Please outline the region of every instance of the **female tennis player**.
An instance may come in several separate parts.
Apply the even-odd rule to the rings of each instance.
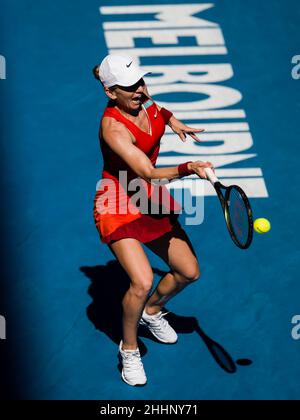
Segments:
[[[119,356],[122,363],[122,378],[128,385],[141,386],[146,384],[147,380],[137,343],[137,331],[139,323],[147,327],[157,340],[163,343],[176,343],[177,334],[164,317],[164,305],[188,285],[198,279],[200,274],[197,258],[188,237],[178,221],[178,205],[168,192],[169,202],[162,198],[168,190],[160,184],[157,188],[152,180],[175,180],[195,173],[202,178],[206,178],[204,168],[213,167],[211,163],[198,161],[185,163],[175,167],[155,167],[161,141],[167,123],[183,142],[189,134],[195,141],[200,141],[195,133],[204,131],[189,127],[177,120],[171,112],[161,107],[150,98],[143,76],[147,74],[135,64],[132,58],[113,55],[109,55],[93,69],[94,75],[102,84],[109,101],[102,117],[99,134],[104,163],[102,178],[94,200],[94,218],[102,242],[107,244],[130,278],[130,287],[123,299],[123,337],[119,347]],[[141,180],[148,202],[154,201],[162,211],[152,214],[137,207],[137,203],[130,202],[133,196],[127,189],[129,182],[135,179]],[[170,270],[161,280],[149,298],[153,280],[153,272],[142,245],[144,244],[168,264]],[[154,190],[159,187],[160,192],[154,200]],[[127,179],[124,183],[124,171]]]

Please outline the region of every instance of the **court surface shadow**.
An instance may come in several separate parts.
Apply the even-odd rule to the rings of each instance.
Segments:
[[[130,280],[126,273],[118,262],[113,260],[104,265],[100,265],[91,267],[85,266],[79,269],[91,282],[88,288],[88,293],[92,299],[92,301],[86,310],[87,316],[96,329],[107,335],[118,346],[122,338],[122,301],[124,296],[130,285]],[[143,342],[139,339],[138,344],[142,357],[147,353],[147,349]]]
[[[129,287],[130,281],[126,273],[117,261],[113,260],[104,265],[100,265],[92,267],[84,266],[79,269],[91,282],[88,289],[88,293],[93,300],[86,310],[88,319],[92,322],[96,329],[104,333],[115,343],[119,345],[122,335],[122,299]],[[178,334],[196,333],[202,340],[210,353],[218,365],[226,372],[232,374],[238,370],[235,362],[228,352],[222,346],[207,335],[200,326],[198,320],[194,317],[180,316],[174,313],[170,312],[166,315],[166,318]],[[139,336],[153,341],[157,341],[151,333],[145,327],[139,326]],[[139,347],[142,357],[147,353],[147,347],[139,337]],[[161,277],[167,273],[154,267],[153,272]],[[248,359],[243,359],[244,364],[236,363],[240,365],[247,366],[252,365],[252,361]]]

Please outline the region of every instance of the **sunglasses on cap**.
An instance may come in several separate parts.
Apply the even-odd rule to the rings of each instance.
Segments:
[[[129,86],[125,86],[115,85],[114,88],[118,88],[124,91],[129,92],[133,92],[141,86],[144,86],[145,84],[145,82],[143,78],[141,78],[138,82],[133,85]]]

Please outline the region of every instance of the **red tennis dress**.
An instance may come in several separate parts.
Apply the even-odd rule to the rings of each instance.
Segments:
[[[104,140],[100,138],[100,143],[104,164],[101,180],[98,185],[94,201],[93,213],[96,226],[100,235],[101,241],[108,244],[124,238],[135,238],[144,244],[160,237],[174,228],[175,224],[179,224],[178,217],[181,207],[175,200],[164,185],[149,183],[139,177],[107,144]],[[155,167],[160,147],[160,141],[165,131],[165,122],[156,105],[153,101],[147,98],[143,105],[143,109],[147,114],[151,133],[146,133],[119,112],[115,107],[108,105],[102,117],[111,117],[125,125],[128,130],[132,133],[136,140],[135,146],[144,152]],[[138,190],[140,199],[136,200]],[[135,187],[138,182],[139,188]],[[144,205],[140,206],[142,200]],[[145,212],[145,202],[147,207]]]

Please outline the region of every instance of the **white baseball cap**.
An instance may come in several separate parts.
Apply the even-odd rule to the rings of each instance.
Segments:
[[[99,76],[101,81],[105,86],[110,87],[116,85],[118,85],[126,87],[134,85],[136,83],[147,74],[149,74],[149,72],[144,71],[136,64],[132,58],[127,56],[111,55],[107,55],[103,60],[99,68]]]

